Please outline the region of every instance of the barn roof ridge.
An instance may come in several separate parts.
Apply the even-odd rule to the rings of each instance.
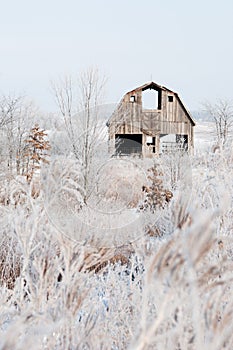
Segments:
[[[160,89],[169,91],[174,93],[175,92],[171,90],[166,87],[154,82],[155,81],[150,81],[136,88],[131,90],[126,93],[127,94],[131,92],[141,90],[145,90],[153,86],[154,87],[156,87]]]

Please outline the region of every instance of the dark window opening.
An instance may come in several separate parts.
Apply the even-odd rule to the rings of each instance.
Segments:
[[[156,139],[157,138],[153,137],[153,148],[152,152],[155,153],[156,153]]]
[[[168,100],[169,102],[173,102],[173,96],[168,96]]]
[[[142,108],[144,109],[157,110],[155,109],[161,110],[161,99],[162,93],[161,95],[161,90],[149,89],[147,89],[142,91]]]
[[[140,154],[142,153],[142,134],[119,134],[115,135],[115,144],[116,154],[121,155]]]

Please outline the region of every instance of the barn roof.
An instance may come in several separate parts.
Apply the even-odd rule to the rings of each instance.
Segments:
[[[138,87],[128,92],[127,93],[127,94],[132,92],[135,91],[141,90],[143,91],[149,89],[156,89],[154,90],[158,89],[165,90],[172,92],[172,91],[163,86],[160,85],[152,81],[147,83],[146,83],[141,86]]]
[[[195,123],[190,113],[184,105],[179,96],[178,93],[175,92],[167,88],[152,81],[150,82],[148,82],[132,90],[131,90],[125,94],[125,95],[138,91],[142,90],[143,91],[148,89],[161,90],[165,90],[174,94],[177,98],[182,108],[186,114],[190,121],[193,126],[195,126]]]
[[[191,116],[190,112],[187,110],[180,98],[178,94],[176,93],[174,93],[176,96],[180,104],[188,117],[192,125],[195,126],[195,122]]]

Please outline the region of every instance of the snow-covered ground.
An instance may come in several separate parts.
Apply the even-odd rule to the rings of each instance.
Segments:
[[[210,150],[214,143],[216,138],[215,129],[215,125],[213,122],[201,121],[197,121],[195,126],[194,129],[194,143],[195,151],[199,153],[199,152],[203,150],[203,151]]]

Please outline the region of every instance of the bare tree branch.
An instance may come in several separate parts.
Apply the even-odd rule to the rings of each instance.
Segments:
[[[77,80],[77,84],[74,84],[74,79],[70,76],[66,76],[57,82],[52,82],[52,90],[54,94],[55,100],[59,110],[63,117],[67,134],[71,143],[74,156],[79,162],[83,170],[84,189],[86,190],[86,196],[84,202],[88,196],[87,192],[89,177],[91,163],[94,155],[98,137],[99,107],[102,102],[106,80],[105,78],[100,77],[98,70],[94,68],[90,68],[82,73]]]
[[[211,117],[215,123],[216,133],[218,144],[224,146],[228,140],[229,134],[232,128],[233,122],[233,104],[231,101],[225,100],[220,99],[220,100],[215,103],[216,104],[210,104],[212,103],[208,102],[203,103],[204,109]]]

